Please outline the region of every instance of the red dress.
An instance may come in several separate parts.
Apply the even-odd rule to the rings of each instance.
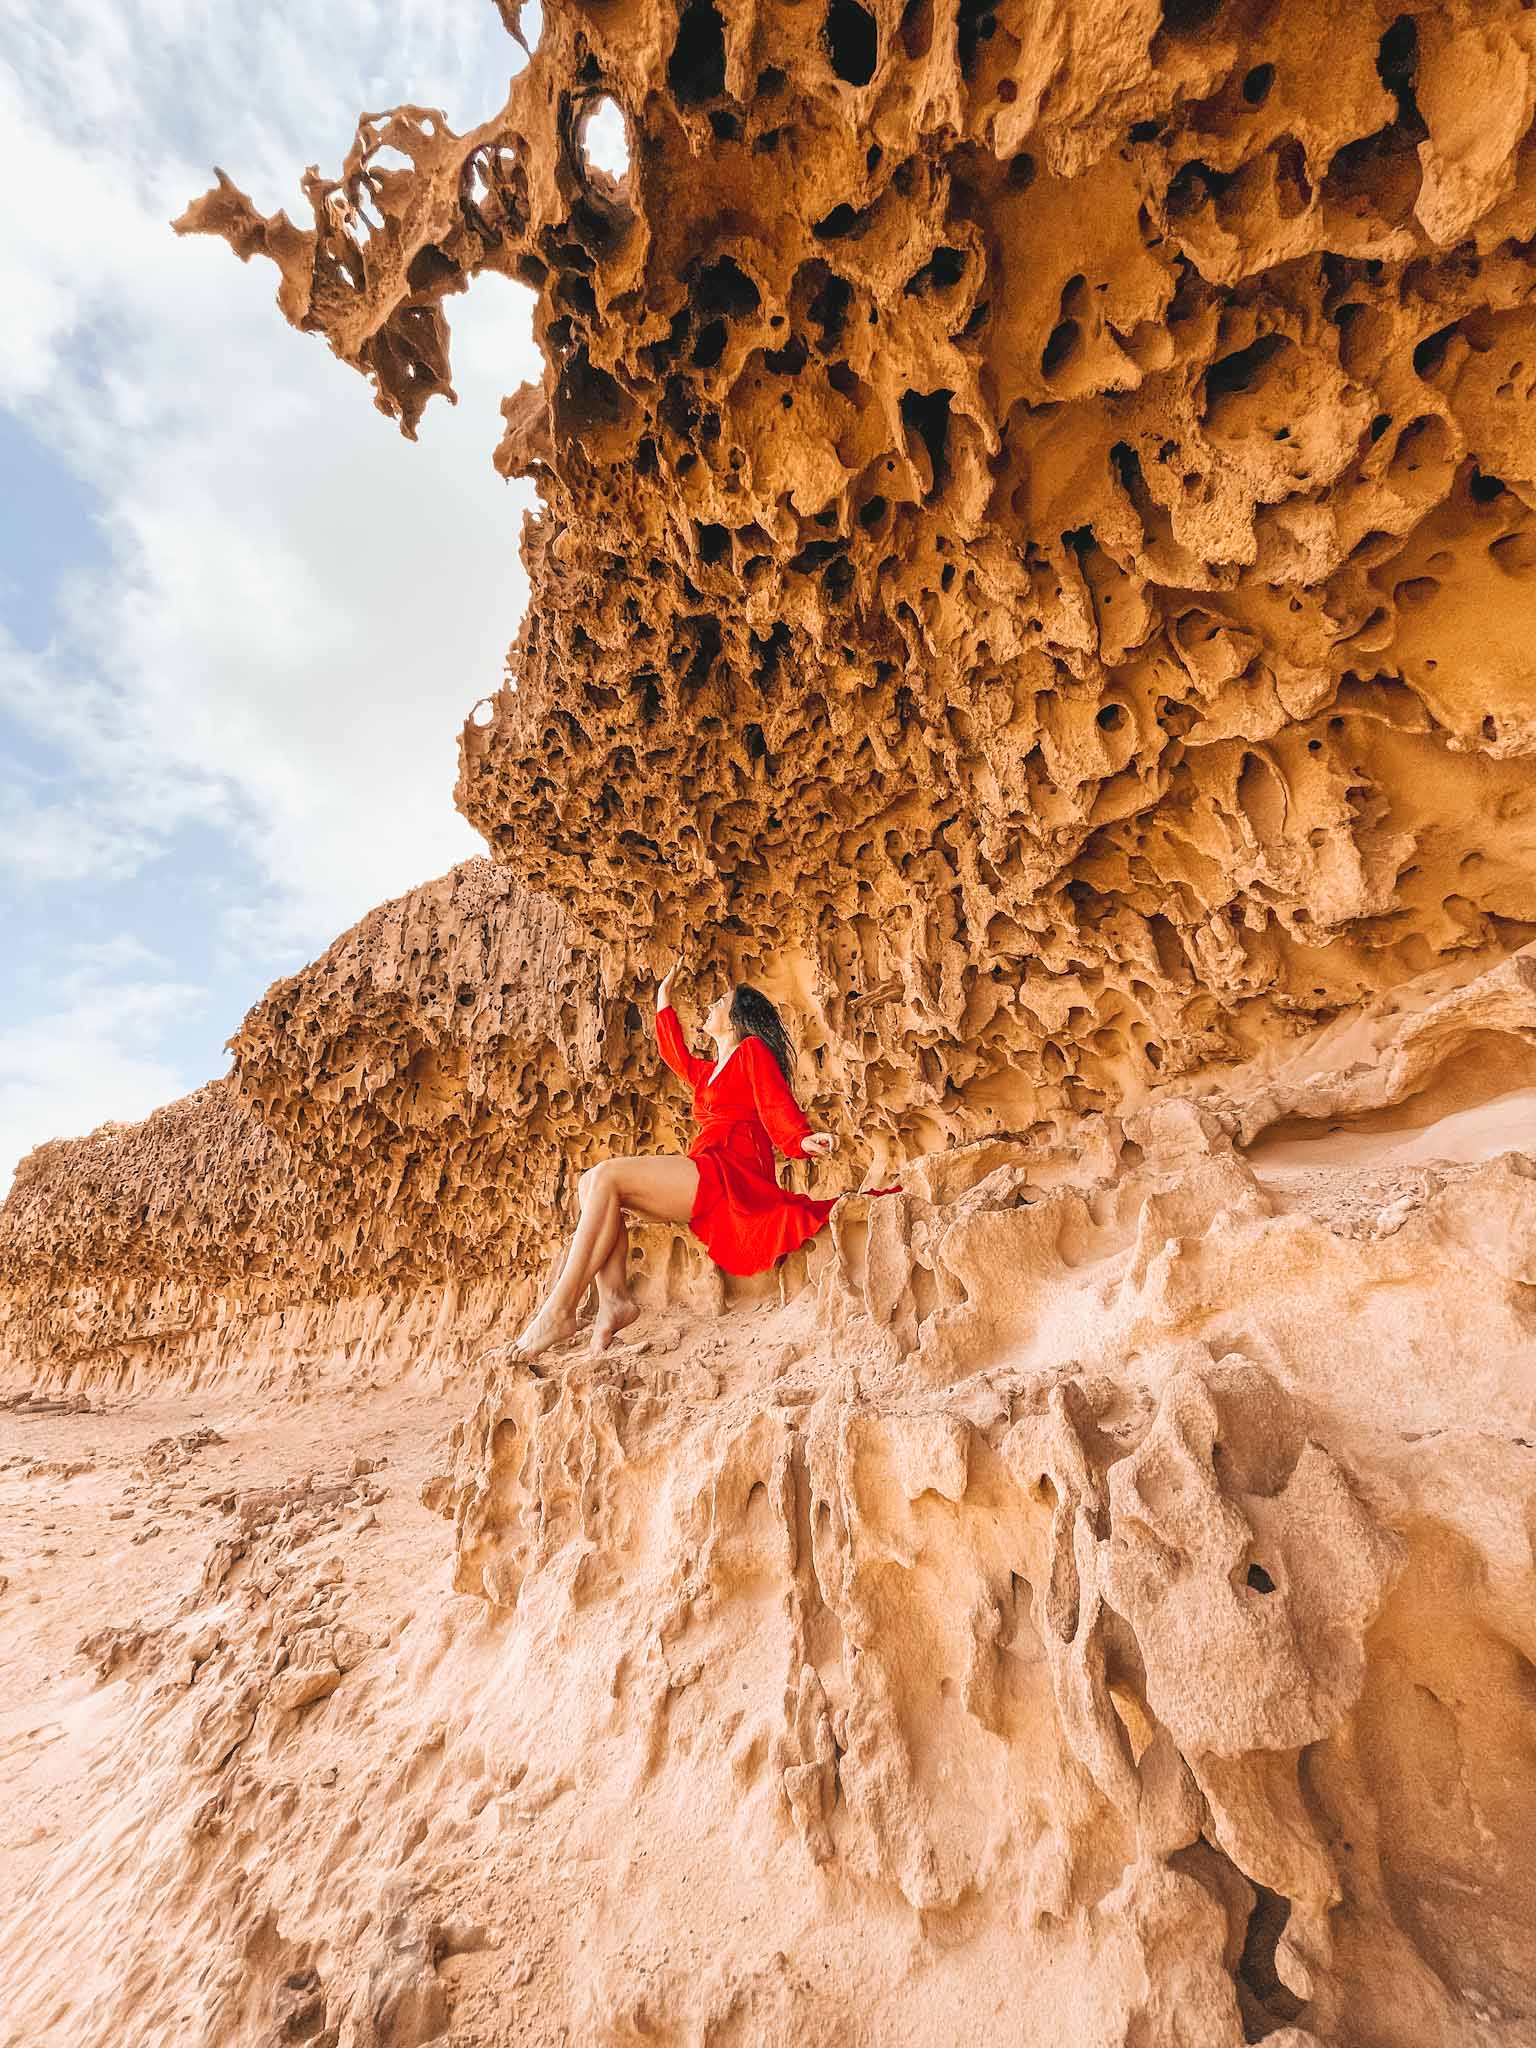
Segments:
[[[691,1086],[699,1133],[688,1154],[697,1166],[700,1181],[688,1224],[717,1265],[736,1276],[761,1272],[818,1233],[837,1199],[817,1199],[781,1187],[776,1180],[774,1145],[789,1158],[805,1157],[802,1140],[811,1129],[766,1042],[748,1035],[729,1054],[715,1079],[713,1060],[695,1058],[688,1050],[676,1011],[669,1004],[657,1011],[656,1028],[662,1058]]]

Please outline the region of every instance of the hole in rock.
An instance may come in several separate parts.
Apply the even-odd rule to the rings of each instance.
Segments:
[[[867,529],[874,528],[884,516],[887,509],[887,499],[877,494],[869,499],[857,515],[860,524]]]
[[[563,427],[579,436],[586,430],[617,424],[624,415],[625,403],[621,387],[607,371],[592,363],[583,348],[569,360],[562,372],[557,389],[557,405]]]
[[[764,364],[774,375],[797,376],[803,368],[807,359],[807,351],[803,342],[793,335],[783,349],[764,351]]]
[[[1243,98],[1249,105],[1257,106],[1263,103],[1271,90],[1275,75],[1275,66],[1271,63],[1266,62],[1253,67],[1245,77],[1242,88]]]
[[[717,620],[711,617],[694,622],[699,630],[695,650],[683,679],[684,688],[689,691],[698,688],[706,679],[720,651],[722,643],[722,628]]]
[[[867,85],[874,72],[878,58],[878,33],[874,16],[856,0],[831,0],[824,22],[823,35],[835,75],[854,86]]]
[[[844,201],[835,207],[812,227],[813,237],[821,241],[842,239],[859,230],[866,224],[867,216]]]
[[[918,434],[927,450],[932,474],[932,488],[937,491],[944,471],[952,391],[944,389],[928,394],[920,394],[909,389],[903,393],[900,403],[901,416],[906,427]]]
[[[581,116],[578,132],[580,154],[588,167],[603,171],[620,181],[626,177],[630,166],[630,152],[625,117],[617,102],[608,95],[589,101]]]
[[[838,274],[829,272],[807,308],[807,316],[820,330],[820,345],[823,351],[835,348],[841,339],[852,296],[852,285]]]
[[[755,312],[761,303],[760,293],[752,278],[728,255],[701,270],[692,285],[693,303],[701,315],[735,318]]]
[[[1398,16],[1380,39],[1376,62],[1378,77],[1397,102],[1399,125],[1408,141],[1415,144],[1427,138],[1428,130],[1416,101],[1415,86],[1418,57],[1417,25],[1413,15],[1403,14]]]
[[[1415,373],[1422,377],[1428,377],[1439,367],[1451,338],[1457,331],[1458,323],[1453,322],[1421,340],[1412,351],[1412,362]]]
[[[1276,1962],[1277,1947],[1291,1912],[1291,1901],[1249,1878],[1257,1899],[1249,1918],[1237,1974],[1245,2040],[1255,2042],[1296,2021],[1304,2012],[1304,2001],[1297,1997],[1279,1977]]]
[[[844,543],[840,540],[814,540],[806,544],[790,561],[788,565],[791,570],[801,573],[811,572],[824,566],[842,550]]]
[[[1080,326],[1076,320],[1068,319],[1059,323],[1052,332],[1042,353],[1041,368],[1043,376],[1050,378],[1062,368],[1074,353],[1080,338]]]
[[[1476,503],[1487,503],[1502,494],[1506,487],[1502,480],[1495,476],[1483,472],[1474,465],[1469,478],[1469,493]]]
[[[1218,11],[1222,0],[1164,0],[1162,11],[1162,25],[1167,32],[1175,35],[1193,33],[1208,24]]]
[[[697,105],[719,96],[725,88],[725,44],[723,20],[711,0],[690,0],[680,19],[678,34],[668,66],[668,84],[682,105]]]
[[[1250,390],[1263,368],[1276,354],[1289,345],[1286,336],[1272,333],[1258,338],[1246,348],[1231,353],[1213,363],[1205,374],[1204,383],[1207,408],[1222,396]]]
[[[1014,155],[1009,162],[1007,175],[1009,186],[1016,190],[1026,190],[1034,179],[1036,172],[1035,158],[1024,150]]]
[[[783,659],[790,651],[791,638],[788,626],[782,620],[776,622],[769,634],[761,638],[754,633],[750,638],[757,661],[754,677],[760,688],[765,687],[774,677]]]
[[[1275,1583],[1272,1578],[1262,1566],[1255,1562],[1249,1565],[1246,1575],[1246,1584],[1253,1590],[1262,1594],[1272,1593],[1275,1589]]]
[[[1372,212],[1391,225],[1401,225],[1410,217],[1422,183],[1422,168],[1413,144],[1397,125],[1344,145],[1331,160],[1322,188],[1325,200],[1345,205],[1360,217]]]
[[[730,531],[721,523],[700,523],[698,530],[698,546],[701,560],[707,564],[717,563],[729,553]]]
[[[998,0],[959,0],[956,20],[957,30],[957,50],[962,76],[970,80],[979,44],[990,37],[996,29],[995,12]]]
[[[904,288],[907,295],[916,296],[934,289],[948,289],[959,283],[964,270],[966,258],[962,250],[948,246],[941,246],[935,250],[931,258],[910,276]]]
[[[716,319],[707,323],[700,331],[696,338],[691,358],[693,364],[698,367],[713,367],[718,364],[724,351],[727,335],[727,327],[723,320]]]
[[[933,29],[933,11],[932,0],[906,0],[899,27],[899,33],[904,52],[909,60],[918,60],[927,54],[931,46]]]
[[[1236,173],[1222,173],[1201,159],[1192,159],[1181,168],[1169,185],[1166,196],[1166,204],[1169,214],[1175,217],[1189,213],[1205,205],[1209,200],[1220,197],[1232,183]]]

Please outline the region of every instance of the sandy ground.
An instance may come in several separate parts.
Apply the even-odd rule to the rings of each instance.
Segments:
[[[172,1616],[245,1496],[264,1488],[337,1483],[367,1465],[372,1500],[345,1525],[346,1567],[340,1618],[374,1640],[395,1629],[426,1586],[447,1581],[451,1555],[444,1526],[417,1499],[437,1440],[463,1409],[463,1396],[394,1390],[253,1409],[201,1393],[42,1413],[0,1411],[0,1614],[0,1893],[15,1894],[40,1863],[83,1829],[92,1757],[114,1741],[128,1688],[125,1677],[101,1686],[96,1655],[80,1648],[100,1631],[152,1629]]]

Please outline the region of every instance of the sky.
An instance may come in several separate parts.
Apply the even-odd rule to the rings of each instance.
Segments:
[[[500,397],[539,372],[528,291],[492,276],[448,302],[458,406],[432,400],[413,445],[374,407],[368,382],[281,318],[270,263],[241,264],[221,241],[173,235],[168,223],[224,169],[258,206],[311,224],[297,184],[305,165],[337,170],[360,114],[407,101],[440,108],[460,132],[498,109],[524,56],[488,0],[273,0],[241,10],[202,0],[0,0],[0,635],[0,1195],[31,1145],[137,1117],[229,1068],[224,1042],[273,979],[298,969],[369,908],[485,849],[452,807],[458,728],[473,702],[495,689],[527,595],[517,542],[532,489],[492,470]],[[617,113],[606,108],[587,138],[595,160],[623,147]]]

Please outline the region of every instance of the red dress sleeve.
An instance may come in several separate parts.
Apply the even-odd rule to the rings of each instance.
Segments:
[[[748,1063],[748,1072],[757,1113],[773,1142],[787,1158],[806,1158],[802,1140],[813,1128],[797,1103],[771,1051],[762,1040],[751,1036],[744,1044],[742,1056]]]
[[[658,1008],[655,1021],[658,1045],[663,1061],[692,1086],[711,1070],[711,1062],[696,1058],[688,1049],[677,1014],[671,1004]]]

